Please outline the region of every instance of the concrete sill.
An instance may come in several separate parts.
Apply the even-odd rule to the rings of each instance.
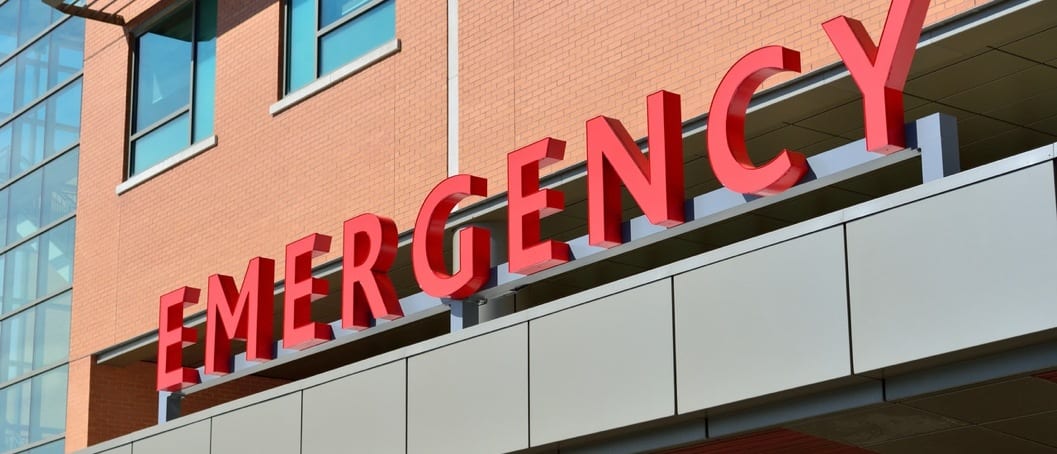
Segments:
[[[317,79],[304,87],[287,94],[281,99],[269,107],[269,113],[274,116],[325,90],[347,78],[400,51],[400,39],[395,39],[380,46],[334,71]]]
[[[195,143],[188,147],[153,166],[137,174],[130,177],[125,181],[117,185],[115,192],[120,195],[136,187],[194,157],[216,146],[218,141],[217,136],[214,135]]]

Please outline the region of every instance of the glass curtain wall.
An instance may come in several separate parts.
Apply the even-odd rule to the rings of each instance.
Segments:
[[[65,16],[38,0],[0,0],[0,453],[63,453],[64,444],[73,262],[84,29],[84,19]]]

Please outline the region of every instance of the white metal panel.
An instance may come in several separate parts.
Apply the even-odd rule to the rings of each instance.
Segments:
[[[853,348],[856,372],[863,372],[1025,334],[1057,326],[1057,284],[1052,275],[1057,259],[1057,217],[1052,164],[1046,163],[884,212],[848,224],[848,248]]]
[[[674,414],[674,366],[672,334],[671,279],[664,279],[531,321],[529,325],[530,334],[531,444],[539,445],[655,419]]]
[[[149,437],[142,440],[135,441],[132,446],[132,454],[174,454],[197,453],[210,453],[210,421],[207,420],[184,426]]]
[[[476,337],[409,358],[408,363],[408,425],[407,429],[408,453],[427,453],[431,454],[454,453],[465,454],[507,452],[528,447],[528,392],[527,323]]]
[[[674,278],[676,355],[679,413],[690,412],[845,376],[850,374],[848,324],[843,235],[840,226],[759,250],[679,275]]]
[[[212,443],[211,452],[216,454],[227,453],[281,454],[296,453],[300,451],[301,428],[301,393],[297,392],[216,416],[212,420]]]
[[[100,454],[132,454],[132,449],[130,444],[123,445],[100,452]]]
[[[1045,163],[848,223],[848,250],[854,361],[856,372],[868,371],[1051,328],[1057,327],[1057,282],[1052,278],[1057,252],[1057,218],[1052,163]]]
[[[406,405],[406,361],[398,361],[304,390],[303,397],[302,454],[326,454],[338,452],[405,453]]]

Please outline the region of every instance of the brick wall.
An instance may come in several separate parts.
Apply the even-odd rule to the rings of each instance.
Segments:
[[[664,0],[652,2],[622,1],[501,1],[460,3],[460,170],[488,178],[494,192],[502,191],[505,177],[505,153],[548,136],[568,141],[565,161],[546,170],[553,171],[584,160],[584,121],[601,114],[622,120],[633,137],[645,136],[645,97],[662,88],[682,95],[684,120],[707,112],[716,85],[730,66],[746,53],[762,46],[779,44],[801,52],[804,74],[840,60],[821,27],[822,22],[841,14],[861,20],[877,41],[889,6],[889,0],[782,1],[778,0],[725,0],[702,2]],[[927,22],[933,23],[987,2],[983,0],[932,0]],[[764,88],[794,77],[783,74],[768,80]],[[685,153],[704,153],[690,148]]]
[[[72,321],[70,399],[68,407],[68,450],[101,440],[91,422],[98,418],[127,418],[117,406],[109,416],[96,412],[97,402],[83,398],[96,383],[87,378],[97,366],[90,362],[91,353],[156,328],[158,296],[183,284],[203,288],[210,273],[230,274],[240,281],[249,258],[259,255],[274,258],[282,270],[284,245],[314,231],[339,237],[343,220],[368,211],[392,216],[404,230],[410,226],[419,202],[446,173],[446,51],[445,3],[422,0],[401,0],[397,5],[397,33],[404,50],[273,118],[267,109],[276,101],[280,77],[280,5],[274,0],[252,0],[219,3],[216,118],[218,146],[119,196],[114,191],[121,180],[126,138],[129,42],[121,28],[90,21],[87,32],[80,180],[75,310]],[[139,0],[125,16],[134,18],[153,3]],[[203,303],[187,313],[205,309]]]
[[[446,6],[444,1],[397,0],[397,32],[402,51],[273,118],[267,107],[276,100],[280,79],[280,6],[276,0],[248,0],[219,3],[216,129],[218,146],[119,196],[126,139],[129,43],[123,29],[90,21],[87,29],[74,306],[72,325],[67,449],[76,449],[119,433],[95,422],[99,418],[138,419],[148,411],[104,402],[116,394],[96,390],[116,381],[96,378],[122,374],[98,371],[89,355],[156,327],[158,296],[183,284],[203,288],[210,273],[230,274],[240,281],[248,259],[260,255],[276,259],[282,271],[284,245],[314,231],[339,237],[342,221],[365,211],[393,217],[402,231],[410,228],[422,198],[446,173]],[[583,127],[585,120],[601,114],[621,119],[634,137],[645,134],[645,96],[661,88],[682,94],[684,119],[704,113],[720,77],[741,55],[762,45],[779,44],[802,51],[804,73],[838,61],[820,24],[841,13],[862,20],[877,40],[889,2],[885,0],[849,0],[794,2],[770,0],[675,1],[496,1],[460,2],[460,170],[488,178],[490,194],[504,192],[506,153],[548,135],[568,141],[565,161],[548,172],[584,160]],[[928,22],[933,23],[987,2],[983,0],[933,0]],[[160,2],[136,1],[126,15],[134,18]],[[128,380],[147,377],[137,368],[126,371]],[[772,78],[767,87],[792,76]],[[316,263],[339,255],[334,251]]]
[[[87,427],[87,431],[68,434],[67,446],[74,444],[82,446],[95,444],[157,424],[158,412],[158,395],[154,390],[155,364],[146,362],[137,362],[127,366],[91,365],[89,374],[79,373],[78,377],[83,378],[87,375],[90,380],[87,393],[76,396],[88,409],[89,418],[83,418],[79,422]],[[281,385],[288,381],[254,376],[250,376],[202,391],[184,398],[181,404],[181,414],[186,415]],[[84,366],[78,363],[78,369]]]

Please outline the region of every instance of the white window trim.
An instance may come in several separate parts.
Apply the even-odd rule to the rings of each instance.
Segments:
[[[218,142],[217,136],[214,135],[195,143],[175,154],[141,172],[137,173],[118,185],[115,190],[116,194],[120,195],[173,168],[184,162],[216,146]]]
[[[281,99],[269,107],[269,113],[274,116],[325,90],[347,78],[400,51],[400,39],[394,39],[355,59],[334,71],[318,78],[304,87],[287,94]]]

